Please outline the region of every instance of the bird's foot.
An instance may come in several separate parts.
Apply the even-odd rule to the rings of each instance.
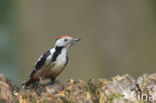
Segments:
[[[47,83],[47,86],[53,85],[54,83],[55,82],[51,82],[51,81]]]
[[[51,78],[50,82],[47,83],[47,86],[54,85],[54,84],[56,80],[55,78]]]
[[[55,85],[53,84],[58,84],[59,82],[59,80],[52,80],[46,84],[48,85],[46,86]]]

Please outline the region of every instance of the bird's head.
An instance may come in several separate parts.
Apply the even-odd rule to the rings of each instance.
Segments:
[[[77,37],[76,39],[69,36],[63,35],[65,36],[60,36],[60,37],[56,39],[55,47],[61,47],[68,48],[72,46],[72,45],[78,41],[80,41],[79,37],[78,39]]]

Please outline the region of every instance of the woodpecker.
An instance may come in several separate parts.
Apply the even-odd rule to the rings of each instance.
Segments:
[[[52,83],[53,83],[58,75],[63,71],[66,66],[68,62],[68,57],[67,52],[70,47],[78,41],[80,40],[79,38],[75,39],[69,36],[63,35],[65,36],[60,36],[60,37],[56,39],[56,42],[54,48],[51,49],[47,51],[42,55],[40,57],[35,64],[34,68],[30,76],[28,77],[30,78],[26,81],[27,82],[22,85],[26,86],[30,86],[30,85],[42,80],[50,79]]]

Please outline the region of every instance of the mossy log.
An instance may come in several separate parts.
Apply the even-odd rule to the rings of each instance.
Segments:
[[[109,79],[100,79],[96,81],[94,79],[90,79],[87,84],[81,80],[72,80],[74,79],[65,80],[62,82],[57,82],[52,85],[46,85],[33,89],[34,88],[24,89],[20,89],[11,83],[11,81],[1,74],[0,77],[0,103],[156,103],[156,74],[145,74],[141,76],[136,80],[131,76],[127,74],[126,74],[122,76],[115,76],[108,80]]]

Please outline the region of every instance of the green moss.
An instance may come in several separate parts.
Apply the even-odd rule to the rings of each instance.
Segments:
[[[142,83],[142,85],[144,88],[147,84],[147,81],[144,80]]]
[[[70,98],[67,99],[63,99],[63,102],[66,103],[74,103],[74,99],[70,97]]]
[[[72,91],[68,90],[64,90],[66,91],[64,92],[66,96],[67,94],[68,96],[72,94]]]
[[[41,103],[46,103],[45,100],[42,100]]]
[[[113,94],[109,96],[109,98],[108,103],[113,103],[113,101],[115,98],[122,99],[123,99],[123,95],[119,93],[117,94]]]
[[[89,91],[86,92],[87,97],[91,97],[91,95]]]

